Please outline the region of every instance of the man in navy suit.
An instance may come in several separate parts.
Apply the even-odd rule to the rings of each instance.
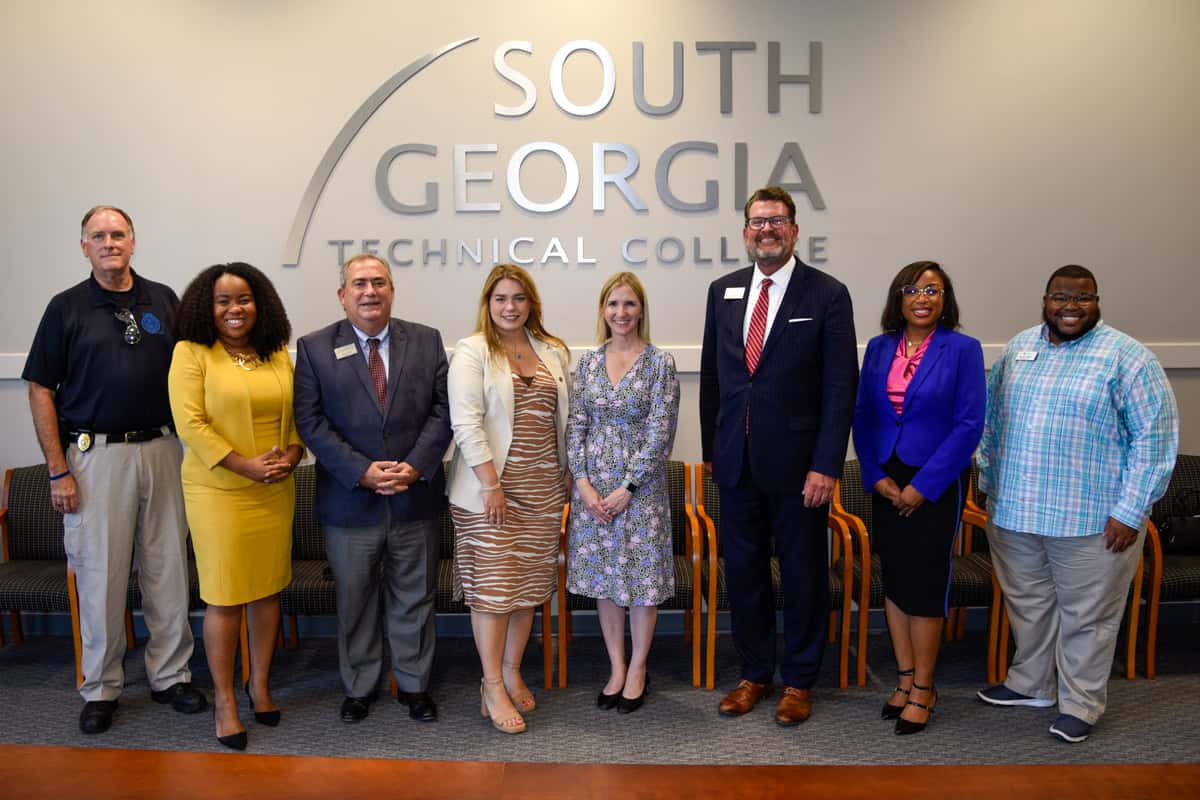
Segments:
[[[836,478],[841,475],[854,408],[858,373],[852,306],[846,286],[793,256],[798,234],[793,200],[784,189],[774,186],[757,190],[745,204],[743,239],[754,264],[714,281],[709,289],[701,362],[700,412],[703,458],[720,490],[722,531],[733,640],[742,663],[742,680],[719,704],[725,716],[744,715],[772,691],[777,664],[785,688],[775,710],[775,722],[788,727],[804,722],[811,712],[810,692],[820,669],[829,612],[827,514]],[[775,614],[770,566],[773,545],[779,559],[784,600],[784,653],[777,660]]]
[[[317,458],[316,516],[324,528],[328,558],[335,577],[340,671],[346,694],[340,712],[343,722],[357,723],[367,716],[383,670],[383,637],[386,632],[401,703],[407,705],[412,719],[436,721],[437,708],[427,690],[435,643],[434,600],[438,554],[438,514],[445,502],[442,458],[451,439],[447,390],[447,360],[439,332],[432,328],[390,317],[394,289],[388,265],[375,256],[360,254],[343,265],[338,295],[347,318],[298,340],[294,398],[298,433]]]

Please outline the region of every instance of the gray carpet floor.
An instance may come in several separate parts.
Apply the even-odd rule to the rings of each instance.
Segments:
[[[539,708],[528,716],[529,732],[514,737],[495,732],[479,713],[479,667],[470,638],[440,638],[433,691],[442,715],[438,723],[418,724],[385,695],[362,724],[340,723],[336,644],[332,638],[309,638],[297,649],[277,653],[272,689],[284,715],[276,729],[256,725],[242,702],[250,736],[250,753],[382,758],[595,763],[693,764],[988,764],[1200,762],[1200,642],[1193,625],[1176,631],[1163,630],[1158,679],[1128,681],[1114,673],[1109,689],[1109,708],[1088,742],[1068,746],[1047,734],[1056,709],[994,709],[976,701],[975,692],[984,685],[982,633],[970,631],[966,640],[945,645],[939,670],[940,698],[932,725],[920,735],[899,738],[877,715],[895,679],[887,635],[871,635],[868,656],[871,674],[867,688],[836,689],[836,648],[827,649],[823,676],[815,692],[814,715],[805,725],[786,730],[772,723],[770,700],[741,719],[720,718],[716,704],[739,676],[728,635],[719,639],[717,692],[690,686],[690,658],[679,636],[659,636],[652,652],[653,691],[643,708],[630,716],[596,709],[593,698],[608,674],[603,645],[599,638],[577,636],[570,652],[571,685],[566,689],[541,690],[540,649],[531,642],[524,673],[537,694]],[[28,637],[25,646],[0,648],[0,743],[226,752],[214,739],[210,713],[185,716],[150,701],[140,647],[126,657],[127,683],[112,730],[100,736],[83,736],[76,725],[81,702],[74,691],[70,641],[60,636]],[[198,687],[211,687],[200,646],[192,662]]]

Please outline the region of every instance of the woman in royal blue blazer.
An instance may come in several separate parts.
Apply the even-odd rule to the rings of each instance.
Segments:
[[[892,281],[881,322],[884,333],[869,341],[862,366],[853,427],[855,450],[860,461],[864,487],[872,496],[874,547],[882,561],[886,616],[898,666],[899,684],[881,711],[883,719],[896,719],[895,733],[902,735],[924,730],[936,701],[933,676],[947,608],[952,546],[967,488],[969,463],[982,435],[986,401],[985,373],[980,342],[956,331],[960,314],[950,278],[936,262],[920,261],[904,266]]]

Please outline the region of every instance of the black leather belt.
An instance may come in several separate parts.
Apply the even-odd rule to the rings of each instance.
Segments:
[[[170,435],[174,435],[174,429],[168,426],[164,427],[118,433],[98,433],[87,431],[69,431],[67,437],[69,442],[77,444],[81,451],[85,451],[95,444],[102,443],[107,445],[137,443],[145,442]]]

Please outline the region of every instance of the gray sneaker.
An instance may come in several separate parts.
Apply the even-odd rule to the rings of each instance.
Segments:
[[[991,705],[1000,706],[1017,706],[1041,708],[1053,707],[1057,703],[1053,700],[1033,697],[1013,691],[1003,684],[998,684],[977,692],[977,697],[982,701]]]
[[[1066,714],[1061,714],[1048,730],[1051,734],[1069,743],[1079,743],[1084,741],[1089,737],[1092,726],[1079,718]]]

